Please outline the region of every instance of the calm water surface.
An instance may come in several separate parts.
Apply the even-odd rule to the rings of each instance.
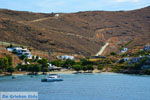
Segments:
[[[0,77],[0,91],[29,91],[38,92],[39,94],[39,100],[150,100],[150,76],[144,76],[128,75],[109,73],[104,73],[100,74],[61,74],[62,78],[63,76],[64,81],[60,82],[41,82],[41,78],[45,77],[41,75],[32,77],[28,76],[19,76],[18,75],[16,79],[11,79],[11,77],[10,76]]]

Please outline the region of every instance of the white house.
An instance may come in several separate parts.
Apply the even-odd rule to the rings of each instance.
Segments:
[[[118,63],[130,61],[129,60],[132,58],[126,57],[124,58],[123,58],[117,61]]]
[[[16,52],[18,56],[26,55],[26,58],[31,59],[32,59],[32,55],[30,51],[26,48],[24,49],[20,47],[14,47],[10,48],[7,48],[7,50],[11,52],[15,51]]]
[[[13,52],[14,50],[17,51],[23,49],[20,47],[14,47],[10,48],[7,48],[8,51]]]
[[[15,49],[12,48],[8,48],[6,49],[11,52]]]
[[[31,55],[31,52],[28,50],[24,51],[26,50],[22,50],[21,53],[23,55]]]
[[[62,55],[61,56],[57,56],[58,59],[64,60],[71,59],[69,60],[74,60],[75,59],[74,56]]]
[[[20,56],[25,55],[27,59],[38,59],[38,60],[42,59],[42,58],[38,56],[37,58],[37,56],[33,56],[30,51],[26,48],[24,49],[20,47],[13,47],[11,48],[7,48],[8,51],[13,52],[15,51],[17,55],[17,56],[22,57]]]
[[[25,56],[28,58],[26,59],[32,59],[33,56],[30,54]]]
[[[55,14],[55,17],[59,17],[59,14]]]
[[[48,68],[50,70],[60,70],[61,68],[62,67],[58,67],[49,63],[47,64],[49,65]]]
[[[131,59],[129,63],[135,63],[140,62],[140,60],[144,57],[135,57],[131,58]]]
[[[121,51],[121,53],[124,53],[128,51],[128,48],[123,48]]]
[[[126,57],[122,59],[125,61],[125,62],[130,60],[132,58]]]
[[[150,51],[150,45],[145,45],[147,46],[144,46],[143,50],[146,51]]]

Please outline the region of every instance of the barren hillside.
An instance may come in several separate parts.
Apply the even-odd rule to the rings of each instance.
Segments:
[[[0,11],[0,41],[11,42],[31,46],[35,48],[40,50],[66,53],[88,55],[92,55],[96,54],[99,50],[105,43],[105,42],[109,42],[110,44],[105,52],[107,54],[112,51],[116,51],[122,46],[128,43],[127,47],[131,48],[138,45],[144,45],[150,42],[150,6],[142,9],[131,11],[120,11],[116,12],[100,11],[87,12],[69,13],[60,13],[59,16],[53,13],[47,14],[40,13],[24,12],[14,11],[2,9]]]

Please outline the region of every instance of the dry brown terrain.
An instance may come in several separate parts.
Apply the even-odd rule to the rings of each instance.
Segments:
[[[17,56],[14,54],[13,54],[6,50],[5,46],[1,46],[0,44],[0,58],[6,57],[7,56],[11,56],[13,61],[11,62],[13,62],[13,66],[16,66],[17,64],[23,62],[17,57],[19,56]]]
[[[110,44],[104,54],[108,54],[113,51],[117,51],[120,47],[125,45],[130,48],[140,45],[142,46],[150,42],[150,6],[142,9],[130,11],[121,11],[115,12],[103,11],[99,11],[71,13],[60,13],[59,16],[54,16],[56,15],[52,13],[48,14],[40,13],[25,12],[15,11],[3,9],[0,10],[0,41],[12,42],[15,43],[30,46],[39,50],[46,51],[63,53],[74,54],[91,55],[95,55],[99,50],[105,43],[105,42],[109,42]]]

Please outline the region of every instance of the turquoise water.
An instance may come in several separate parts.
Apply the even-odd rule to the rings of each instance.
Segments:
[[[10,79],[12,78],[8,76],[6,77],[0,77],[0,91],[29,91],[38,92],[39,94],[39,100],[150,100],[150,76],[127,75],[119,74],[107,73],[103,73],[101,74],[61,74],[62,78],[63,76],[64,81],[60,82],[41,82],[42,75],[32,77],[28,76],[19,76],[18,75],[16,79]]]

